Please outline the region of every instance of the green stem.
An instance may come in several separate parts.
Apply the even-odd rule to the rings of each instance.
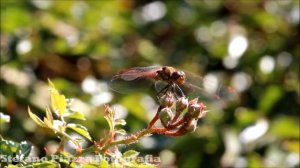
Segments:
[[[157,133],[161,134],[167,130],[164,128],[146,128],[148,129],[144,129],[134,134],[133,134],[127,138],[121,140],[113,141],[110,143],[105,145],[102,149],[103,153],[104,152],[108,149],[113,146],[122,144],[127,145],[134,143],[135,143],[142,137],[148,134]]]
[[[139,139],[144,136],[148,134],[156,133],[160,133],[160,134],[166,131],[164,128],[146,128],[148,129],[144,129],[138,132],[133,134],[127,138],[121,140],[113,141],[109,143],[105,143],[105,145],[101,148],[100,149],[98,148],[94,145],[89,147],[85,149],[84,148],[81,154],[83,154],[82,155],[93,152],[99,152],[102,154],[104,154],[106,150],[113,146],[119,145],[121,144],[128,145],[133,143],[138,142]]]

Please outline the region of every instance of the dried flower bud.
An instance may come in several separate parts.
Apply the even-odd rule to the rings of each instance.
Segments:
[[[188,104],[188,99],[184,97],[182,97],[178,99],[176,103],[176,111],[182,111],[187,108]]]
[[[200,114],[198,118],[202,118],[207,112],[208,111],[205,111],[206,106],[202,103],[199,103],[200,107]]]
[[[196,98],[192,99],[194,100],[189,101],[189,105],[192,104],[197,104],[198,102],[198,97]]]
[[[204,112],[205,106],[203,103],[198,103],[200,104],[189,104],[188,111],[188,112],[192,117],[192,118],[196,119],[200,118],[203,114],[202,113]]]
[[[197,120],[195,119],[191,119],[188,123],[185,128],[187,131],[188,132],[194,132],[197,126]]]
[[[168,93],[161,96],[159,100],[160,105],[164,107],[171,107],[174,103],[175,100],[173,94],[170,92],[168,92]]]
[[[193,118],[198,118],[198,117],[200,114],[200,106],[197,104],[190,104],[188,108],[188,112],[192,117]]]
[[[163,125],[168,125],[168,123],[172,120],[173,116],[173,113],[171,109],[169,108],[165,108],[161,110],[159,116],[160,119]]]

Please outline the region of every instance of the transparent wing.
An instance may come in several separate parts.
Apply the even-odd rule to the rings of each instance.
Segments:
[[[231,87],[227,86],[226,85],[215,78],[211,77],[206,77],[204,78],[188,72],[184,72],[186,73],[186,82],[182,85],[180,87],[186,95],[190,98],[192,98],[199,97],[199,101],[201,101],[206,102],[211,104],[215,104],[221,107],[225,107],[229,101],[238,100],[238,95],[236,91]]]
[[[129,81],[134,80],[141,77],[145,77],[152,78],[156,75],[156,71],[160,69],[162,67],[160,66],[152,66],[148,67],[138,67],[132,68],[125,70],[122,71],[118,74],[112,79],[119,78],[120,78],[126,81]]]
[[[142,92],[147,91],[151,88],[152,88],[155,82],[155,80],[150,78],[146,78],[140,77],[139,78],[135,78],[134,80],[127,81],[121,78],[114,78],[114,79],[110,81],[109,85],[111,89],[119,93],[126,94],[136,92]]]
[[[150,67],[136,67],[121,71],[119,74],[115,75],[111,81],[110,81],[109,85],[111,89],[117,92],[125,94],[134,92],[139,91],[146,91],[153,86],[155,82],[154,78],[156,74],[156,71],[162,67],[158,66],[152,66]]]

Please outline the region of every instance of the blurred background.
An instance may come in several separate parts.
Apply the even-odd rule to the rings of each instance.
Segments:
[[[121,0],[86,1],[82,0],[71,1],[67,0],[1,0],[1,61],[0,94],[1,102],[0,109],[2,122],[5,115],[10,115],[10,123],[1,123],[1,134],[4,138],[20,142],[26,140],[36,146],[35,153],[39,156],[45,156],[44,146],[56,148],[58,139],[50,132],[37,126],[29,117],[27,111],[28,106],[40,117],[45,115],[44,110],[50,101],[47,79],[51,79],[61,93],[73,99],[73,108],[83,112],[88,120],[81,123],[88,128],[92,138],[96,140],[103,137],[108,126],[103,118],[103,104],[108,104],[115,108],[120,118],[125,118],[128,123],[125,128],[130,134],[146,127],[157,107],[156,101],[144,93],[118,94],[109,89],[108,82],[121,69],[139,66],[168,65],[192,72],[203,77],[208,77],[215,82],[221,82],[236,89],[240,98],[230,102],[226,108],[217,108],[211,111],[201,120],[195,132],[181,137],[168,137],[157,135],[143,138],[139,143],[121,148],[121,150],[135,149],[143,155],[150,154],[161,157],[161,165],[167,167],[299,167],[299,21],[299,0],[226,1],[192,0],[179,1]]]

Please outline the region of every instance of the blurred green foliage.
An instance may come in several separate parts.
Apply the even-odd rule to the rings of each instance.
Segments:
[[[9,123],[1,122],[1,135],[7,139],[19,142],[26,140],[37,147],[34,155],[45,156],[44,146],[55,146],[57,139],[52,133],[36,126],[29,118],[27,111],[28,104],[40,116],[44,116],[44,107],[50,103],[49,91],[46,82],[49,77],[62,93],[68,97],[74,97],[76,108],[85,114],[88,122],[82,120],[81,124],[87,127],[93,139],[100,139],[108,128],[103,117],[103,104],[109,103],[122,113],[127,122],[126,132],[134,132],[144,128],[155,110],[155,101],[145,94],[134,94],[122,95],[109,90],[107,83],[112,76],[122,69],[138,66],[147,66],[156,64],[174,66],[202,76],[209,74],[221,74],[221,81],[236,88],[240,95],[240,100],[231,103],[224,109],[212,110],[199,124],[199,128],[192,134],[176,138],[169,138],[162,136],[149,137],[135,145],[122,148],[139,150],[143,155],[150,154],[161,157],[163,166],[177,165],[181,167],[299,167],[299,17],[299,0],[233,1],[205,1],[188,0],[180,1],[116,0],[111,1],[23,0],[1,0],[1,59],[0,96],[1,102],[0,111],[11,117]]]

